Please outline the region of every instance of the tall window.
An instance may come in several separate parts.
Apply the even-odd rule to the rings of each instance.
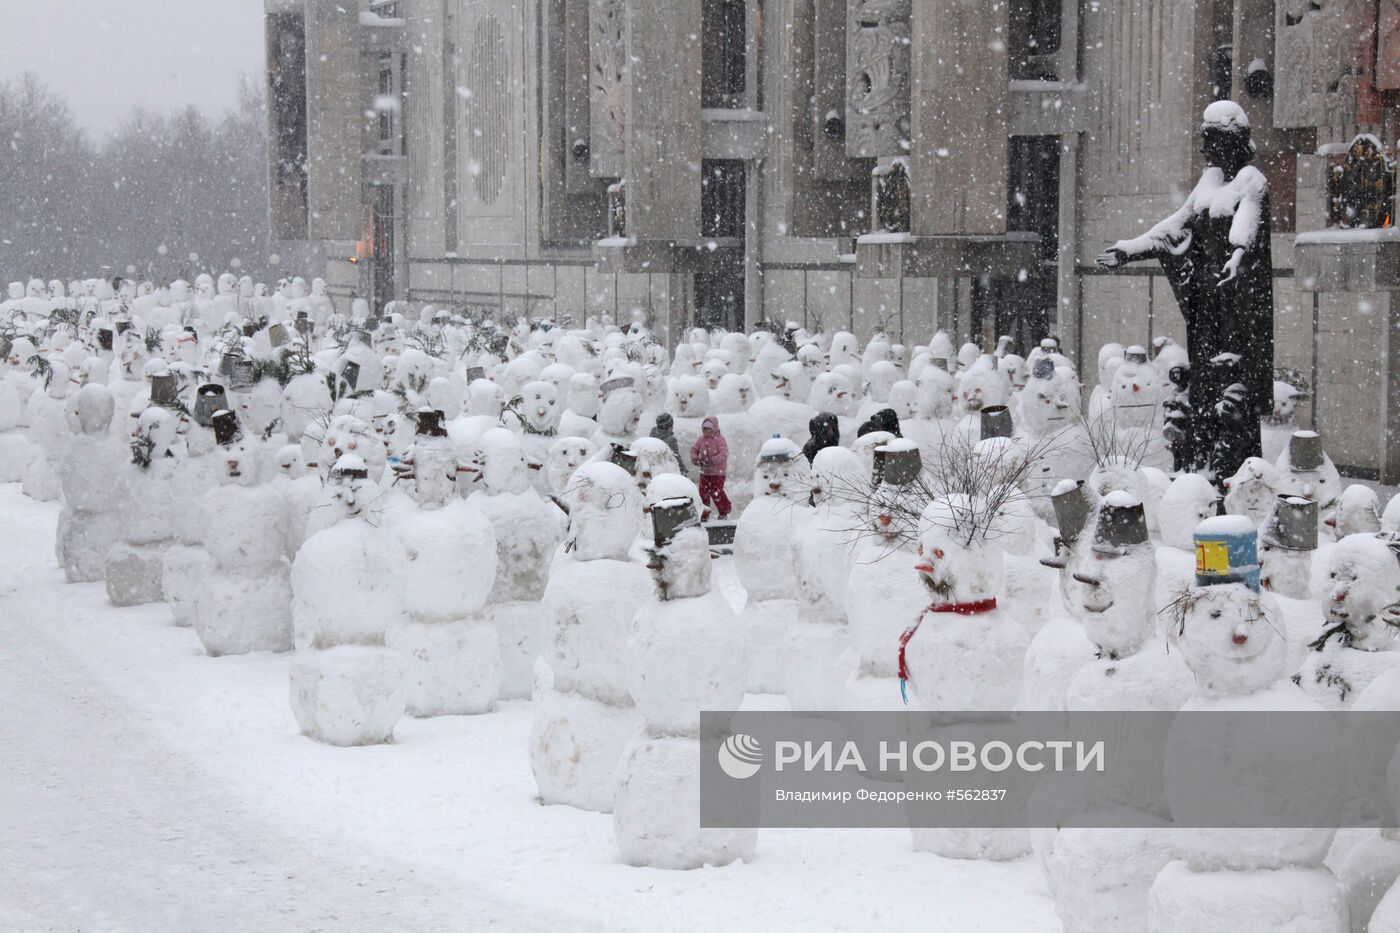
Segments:
[[[1062,42],[1063,0],[1013,0],[1010,11],[1010,26],[1009,73],[1012,80],[1059,80],[1059,54]]]
[[[747,87],[747,41],[746,0],[703,0],[702,15],[702,78],[701,85],[702,107],[736,109],[744,107]]]

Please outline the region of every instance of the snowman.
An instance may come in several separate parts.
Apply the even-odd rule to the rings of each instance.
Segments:
[[[68,427],[72,437],[58,459],[58,473],[64,506],[58,521],[57,547],[66,578],[70,582],[95,582],[104,578],[107,554],[120,538],[121,520],[111,490],[113,479],[118,475],[129,455],[125,447],[111,435],[110,425],[114,414],[114,401],[105,386],[91,384],[82,387],[69,399],[67,411]]]
[[[1296,422],[1297,406],[1308,397],[1300,390],[1287,382],[1275,381],[1273,385],[1273,405],[1271,413],[1261,420],[1261,435],[1263,458],[1270,462],[1275,462],[1280,458],[1287,447],[1292,436],[1298,429]]]
[[[1135,449],[1140,451],[1142,464],[1165,470],[1172,468],[1172,458],[1163,435],[1162,405],[1168,388],[1161,382],[1159,371],[1148,359],[1147,351],[1140,346],[1132,346],[1126,350],[1121,364],[1114,370],[1109,395],[1109,407],[1104,416],[1110,423],[1119,450]]]
[[[1090,557],[1088,546],[1092,536],[1083,532],[1092,529],[1099,503],[1093,498],[1084,481],[1064,480],[1052,492],[1051,501],[1057,525],[1054,554],[1040,562],[1057,573],[1055,593],[1050,602],[1059,612],[1051,611],[1047,622],[1032,638],[1023,663],[1021,691],[1014,709],[1033,711],[1062,711],[1066,709],[1068,685],[1084,664],[1097,655],[1097,648],[1089,640],[1078,614],[1079,603],[1069,597],[1073,575]]]
[[[1020,677],[1029,639],[1022,625],[996,603],[1002,580],[1002,555],[999,547],[987,537],[996,520],[992,504],[958,493],[936,497],[920,515],[918,554],[912,561],[900,561],[925,590],[925,603],[892,648],[884,649],[896,657],[902,692],[907,685],[910,704],[918,709],[939,714],[938,723],[958,723],[960,711],[979,713],[1011,709],[1020,691]],[[1005,860],[1029,852],[1029,835],[1021,829],[917,828],[913,830],[915,851],[931,851],[948,858]]]
[[[380,526],[376,508],[383,491],[370,477],[368,464],[356,454],[345,454],[331,467],[322,511],[330,513],[326,526],[306,540],[292,567],[292,612],[297,655],[290,673],[290,702],[301,733],[334,746],[354,746],[388,742],[407,705],[401,654],[383,645],[387,631],[401,624],[405,609],[404,585],[408,574],[406,551],[393,532]]]
[[[1288,447],[1274,464],[1273,491],[1277,494],[1299,496],[1317,501],[1324,525],[1334,529],[1336,524],[1334,514],[1342,489],[1340,476],[1330,457],[1324,452],[1321,435],[1314,431],[1298,431],[1290,438]]]
[[[37,451],[27,432],[27,406],[29,395],[27,383],[21,378],[11,378],[23,368],[27,371],[28,362],[20,362],[25,353],[32,355],[32,351],[23,347],[28,341],[22,338],[8,345],[5,358],[0,361],[0,482],[20,482]],[[0,336],[0,350],[6,350],[7,340]]]
[[[65,411],[67,398],[71,389],[70,367],[62,359],[51,362],[42,389],[31,394],[27,407],[29,437],[34,446],[34,455],[25,471],[22,488],[24,494],[39,501],[53,501],[60,493],[57,472],[57,458],[66,439]]]
[[[208,570],[201,578],[193,600],[193,627],[207,653],[215,657],[261,651],[286,651],[292,647],[292,632],[290,567],[286,558],[286,521],[283,499],[275,487],[261,482],[255,468],[256,454],[231,411],[216,414],[214,427],[219,440],[216,455],[223,463],[218,485],[203,495],[200,505],[204,548],[208,555]]]
[[[1353,483],[1345,488],[1338,499],[1335,510],[1326,523],[1338,540],[1354,534],[1374,534],[1382,531],[1380,506],[1377,494],[1371,487]]]
[[[582,466],[571,483],[568,540],[553,556],[543,602],[542,656],[553,677],[537,698],[529,743],[530,759],[542,802],[604,812],[612,808],[615,771],[625,746],[643,725],[628,691],[626,641],[631,618],[652,591],[645,568],[627,556],[641,524],[642,505],[631,476],[613,463],[599,462]]]
[[[711,393],[702,380],[692,377],[680,377],[672,381],[669,411],[673,416],[673,428],[679,450],[688,451],[701,436],[701,423],[710,413]]]
[[[597,377],[589,372],[577,372],[569,377],[565,391],[566,408],[561,417],[558,428],[561,435],[591,437],[597,430],[597,417],[600,407],[600,398]]]
[[[1160,502],[1160,531],[1162,542],[1165,546],[1186,552],[1194,553],[1194,529],[1203,521],[1218,514],[1221,499],[1219,493],[1209,480],[1197,473],[1183,473],[1174,479]]]
[[[140,416],[131,448],[131,461],[117,474],[114,493],[118,506],[121,540],[107,554],[105,572],[107,593],[113,605],[126,607],[160,601],[162,597],[163,557],[176,535],[177,489],[175,482],[176,462],[172,448],[177,440],[178,423],[174,414],[162,407],[150,407]]]
[[[822,373],[813,381],[809,404],[817,412],[833,415],[837,417],[842,439],[848,441],[854,439],[861,422],[856,416],[855,392],[849,380],[843,375],[836,373]]]
[[[842,686],[853,673],[846,655],[852,641],[846,610],[846,587],[854,559],[853,530],[860,526],[860,507],[851,501],[851,493],[866,485],[867,475],[861,459],[847,448],[831,447],[819,451],[812,462],[809,501],[815,510],[811,520],[797,525],[791,542],[798,613],[792,624],[786,664],[786,693],[793,710],[830,710],[839,708]]]
[[[481,438],[481,482],[468,501],[485,515],[494,530],[497,547],[497,569],[485,616],[497,628],[503,669],[499,693],[502,699],[519,699],[531,696],[534,665],[539,654],[538,636],[549,566],[558,544],[563,540],[567,524],[563,511],[532,488],[520,438],[505,428],[488,430]]]
[[[1288,670],[1297,671],[1309,655],[1309,646],[1321,633],[1317,603],[1312,594],[1313,556],[1318,547],[1318,511],[1316,502],[1293,496],[1280,496],[1259,531],[1260,586],[1262,590],[1273,595],[1278,603],[1289,641]]]
[[[404,590],[407,618],[386,632],[385,645],[402,653],[404,667],[407,711],[414,716],[469,715],[491,711],[499,695],[502,672],[500,639],[485,609],[498,570],[496,533],[476,505],[461,498],[456,491],[458,461],[439,410],[422,410],[417,417],[417,438],[411,457],[414,508],[401,511],[392,527],[408,558]]]
[[[204,576],[209,570],[211,557],[203,545],[206,526],[202,506],[204,495],[219,485],[228,468],[214,431],[214,413],[228,409],[223,387],[208,384],[198,389],[192,418],[186,425],[184,456],[177,459],[174,479],[176,506],[176,540],[164,553],[162,568],[162,589],[177,626],[187,627],[193,624],[194,602]]]
[[[1224,504],[1228,514],[1245,516],[1256,524],[1262,523],[1272,507],[1281,485],[1277,480],[1275,468],[1262,458],[1250,457],[1245,460],[1238,471],[1222,483],[1225,491]],[[1299,497],[1309,498],[1300,492]]]
[[[770,434],[779,434],[793,441],[800,447],[807,442],[810,420],[817,413],[807,402],[812,392],[801,365],[795,361],[778,367],[772,378],[772,392],[755,403],[749,411],[756,424]],[[731,460],[736,456],[731,448]]]
[[[1088,419],[1091,424],[1098,425],[1108,415],[1112,405],[1112,390],[1116,371],[1124,362],[1125,349],[1122,344],[1112,342],[1101,346],[1097,360],[1097,369],[1098,381],[1091,393],[1088,410]]]
[[[633,474],[639,490],[644,498],[647,494],[649,485],[653,479],[664,474],[680,474],[680,465],[675,454],[664,440],[656,437],[639,437],[633,443],[628,453],[633,459],[634,465]]]
[[[544,472],[548,484],[550,497],[562,502],[577,470],[597,452],[597,446],[586,437],[560,437],[551,447],[545,461]]]
[[[643,410],[643,399],[636,387],[636,379],[631,376],[620,376],[604,382],[599,389],[602,399],[597,420],[598,426],[592,438],[599,448],[606,449],[615,444],[625,449],[637,435]]]
[[[1229,719],[1216,726],[1178,717],[1170,728],[1165,750],[1166,797],[1176,825],[1172,839],[1179,860],[1169,863],[1155,879],[1149,895],[1148,928],[1153,933],[1249,933],[1287,929],[1337,933],[1347,930],[1347,908],[1340,885],[1323,863],[1336,831],[1328,828],[1239,828],[1187,829],[1179,827],[1218,825],[1219,814],[1247,810],[1255,789],[1232,778],[1241,774],[1259,775],[1279,800],[1306,800],[1320,827],[1339,818],[1340,791],[1330,772],[1341,751],[1341,737],[1298,732],[1293,717],[1256,717],[1245,741],[1228,731]],[[1273,606],[1256,591],[1255,528],[1237,515],[1209,519],[1197,529],[1197,582],[1176,601],[1168,635],[1196,680],[1196,692],[1183,707],[1183,713],[1267,711],[1318,712],[1322,709],[1287,679],[1288,646]]]
[[[655,593],[636,613],[627,642],[629,691],[646,725],[629,742],[618,764],[613,810],[613,828],[623,862],[631,865],[671,869],[691,869],[751,859],[756,845],[757,829],[701,828],[698,760],[701,748],[700,710],[736,710],[743,699],[746,668],[745,643],[739,620],[722,595],[711,590],[711,560],[708,536],[700,526],[695,507],[698,489],[684,497],[659,501],[652,508],[654,546],[650,551]]]
[[[728,480],[729,494],[739,509],[743,506],[742,500],[752,479],[752,464],[756,462],[759,449],[771,435],[751,412],[755,396],[751,377],[745,374],[728,374],[721,379],[719,388],[711,395],[710,413],[719,417],[730,454]],[[699,437],[700,421],[694,425],[695,437]],[[681,425],[677,423],[678,442],[681,441]],[[682,451],[688,453],[690,447],[681,447]]]
[[[540,380],[528,383],[521,388],[520,401],[514,410],[513,427],[518,427],[521,443],[528,462],[534,467],[530,472],[531,485],[541,494],[549,494],[548,479],[541,468],[558,436],[558,427],[562,411],[557,389],[552,383]]]
[[[733,552],[740,582],[749,597],[740,616],[748,641],[749,671],[748,690],[755,693],[780,693],[785,688],[788,665],[787,648],[797,616],[796,587],[793,565],[793,535],[810,515],[807,503],[810,483],[809,466],[799,447],[788,439],[775,435],[760,448],[752,485],[753,499],[737,520]]]
[[[958,389],[961,417],[957,424],[957,435],[971,445],[982,439],[982,411],[987,408],[1005,408],[1009,393],[1009,387],[1003,374],[999,371],[994,357],[984,354],[961,375],[958,381]]]
[[[1372,681],[1400,663],[1396,621],[1388,608],[1400,601],[1400,566],[1387,540],[1378,535],[1360,534],[1345,538],[1332,547],[1328,562],[1328,579],[1322,600],[1326,618],[1295,679],[1299,686],[1322,707],[1332,711],[1348,709]]]
[[[1177,654],[1167,654],[1165,641],[1158,639],[1153,598],[1157,573],[1154,549],[1148,539],[1144,507],[1126,493],[1111,493],[1099,509],[1090,557],[1073,576],[1070,594],[1096,653],[1071,680],[1066,694],[1069,711],[1177,711],[1194,693],[1194,679]],[[1142,930],[1147,922],[1148,893],[1156,876],[1172,858],[1168,840],[1155,828],[1166,825],[1165,813],[1139,813],[1140,828],[1098,828],[1093,813],[1082,813],[1067,820],[1076,824],[1055,834],[1044,861],[1055,896],[1056,909],[1067,931]],[[1161,799],[1161,787],[1148,794],[1139,782],[1121,789],[1111,777],[1095,784],[1095,811],[1111,812],[1145,798]],[[1165,740],[1166,720],[1143,717],[1138,729],[1149,729],[1160,722]]]
[[[890,646],[898,643],[901,634],[928,604],[928,592],[919,576],[908,571],[917,562],[918,530],[907,521],[909,502],[914,495],[923,465],[917,448],[912,442],[889,438],[874,452],[869,481],[851,503],[859,508],[859,523],[850,530],[855,543],[845,587],[845,610],[859,663],[843,688],[839,708],[845,710],[896,710],[902,708],[900,670]]]

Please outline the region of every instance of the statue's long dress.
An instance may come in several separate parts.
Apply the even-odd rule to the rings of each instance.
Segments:
[[[1191,363],[1190,398],[1192,408],[1190,454],[1195,467],[1222,479],[1234,475],[1247,457],[1262,455],[1258,418],[1271,413],[1273,374],[1273,287],[1269,193],[1267,183],[1257,169],[1246,166],[1232,183],[1222,183],[1221,170],[1209,167],[1182,209],[1141,238],[1118,244],[1130,258],[1160,257],[1186,322],[1188,351]],[[1237,382],[1246,386],[1248,413],[1237,422],[1220,418],[1216,409],[1226,388]],[[1241,228],[1253,228],[1235,279],[1220,285],[1221,271],[1243,238]],[[1223,353],[1239,355],[1238,364],[1211,362]]]

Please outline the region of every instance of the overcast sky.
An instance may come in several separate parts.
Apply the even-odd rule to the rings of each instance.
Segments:
[[[163,112],[194,104],[214,117],[236,104],[240,75],[260,78],[263,66],[263,0],[0,0],[5,25],[0,30],[0,79],[10,79],[31,70],[67,100],[79,124],[100,140],[112,131],[136,104]]]

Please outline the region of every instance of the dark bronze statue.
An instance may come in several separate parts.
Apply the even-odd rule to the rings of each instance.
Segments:
[[[1140,259],[1159,259],[1185,319],[1191,370],[1189,380],[1189,417],[1179,462],[1223,480],[1234,474],[1247,457],[1261,455],[1259,418],[1272,412],[1273,356],[1273,295],[1269,191],[1265,175],[1249,164],[1255,154],[1246,113],[1232,101],[1216,101],[1206,109],[1201,130],[1206,169],[1183,206],[1142,236],[1117,242],[1097,259],[1100,265],[1111,268]]]

